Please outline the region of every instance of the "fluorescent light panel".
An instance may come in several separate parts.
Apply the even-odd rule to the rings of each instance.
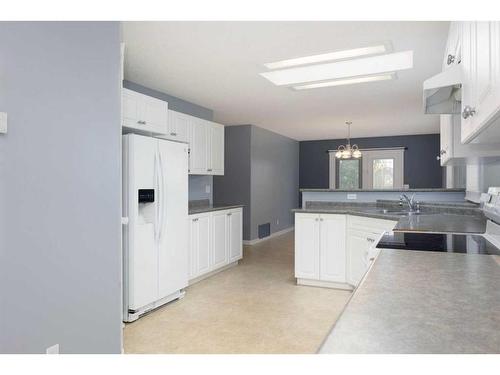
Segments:
[[[292,68],[260,73],[260,75],[279,86],[284,85],[295,85],[299,84],[326,81],[375,75],[413,68],[413,51],[401,52],[343,61]]]
[[[265,67],[269,69],[279,69],[302,65],[317,63],[336,60],[347,59],[356,57],[383,53],[388,51],[384,44],[374,46],[345,50],[337,51],[329,53],[315,55],[285,60],[264,64]]]
[[[355,84],[360,83],[380,81],[386,80],[390,80],[395,78],[395,74],[383,74],[381,75],[352,78],[336,80],[310,84],[295,86],[291,87],[295,90],[301,90],[319,88],[335,86]]]

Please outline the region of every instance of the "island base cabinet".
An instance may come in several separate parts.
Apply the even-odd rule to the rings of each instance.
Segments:
[[[237,209],[223,210],[193,215],[189,215],[190,229],[190,233],[189,237],[190,245],[189,261],[190,265],[189,270],[189,278],[190,284],[205,278],[230,266],[237,264],[238,260],[242,258],[242,207]]]
[[[369,250],[375,245],[379,238],[385,231],[389,231],[393,229],[397,222],[389,220],[355,216],[348,216],[347,225],[347,238],[346,267],[347,282],[354,287],[358,286],[364,276],[370,265],[369,256]]]
[[[346,219],[345,215],[324,214],[326,215],[310,214],[296,214],[295,225],[295,275],[298,284],[307,285],[332,287],[336,288],[347,289],[351,288],[346,284],[345,265],[345,237]]]
[[[295,275],[298,284],[333,288],[350,289],[357,286],[369,267],[369,250],[384,231],[390,231],[396,223],[395,221],[377,219],[347,215],[331,214],[296,213],[295,218]]]

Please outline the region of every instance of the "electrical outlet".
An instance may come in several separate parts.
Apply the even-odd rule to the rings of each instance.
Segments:
[[[353,193],[349,194],[347,194],[347,199],[350,200],[356,200],[357,198],[357,194]]]
[[[59,344],[56,344],[51,346],[46,349],[46,354],[59,354]]]
[[[7,133],[7,113],[3,112],[0,112],[0,133]]]
[[[211,186],[210,185],[206,185],[205,187],[205,191],[208,195],[209,194],[211,190]]]

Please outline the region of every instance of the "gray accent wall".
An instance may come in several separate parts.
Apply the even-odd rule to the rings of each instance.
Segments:
[[[294,223],[291,209],[298,207],[299,167],[299,143],[294,140],[253,125],[252,129],[251,150],[251,220],[250,240],[258,238],[258,225],[270,222],[271,226],[271,233],[292,227]]]
[[[123,86],[131,90],[163,100],[168,102],[169,109],[196,117],[211,121],[213,120],[213,111],[209,109],[171,95],[138,84],[124,79]],[[189,175],[189,200],[208,199],[212,202],[213,194],[213,180],[212,176],[194,175]],[[209,186],[210,193],[206,193],[206,186]]]
[[[253,125],[226,126],[225,141],[225,176],[214,176],[214,200],[215,204],[236,203],[245,205],[244,212],[243,235],[244,240],[253,240],[258,238],[258,228],[260,224],[271,223],[271,234],[293,226],[293,216],[290,210],[298,206],[298,189],[299,175],[298,171],[299,157],[299,142]]]
[[[120,70],[120,22],[0,22],[0,110],[8,113],[8,133],[0,136],[0,353],[45,353],[47,347],[59,344],[61,353],[120,353],[122,333],[121,280],[121,179]]]
[[[394,136],[386,137],[357,138],[350,140],[352,144],[356,143],[361,148],[398,147],[402,146],[407,148],[404,158],[404,184],[409,184],[410,188],[443,188],[443,170],[437,158],[440,148],[440,139],[439,134],[428,134],[426,135]],[[300,188],[329,188],[329,157],[327,151],[333,149],[346,142],[346,139],[300,141]]]
[[[239,126],[231,126],[225,127],[225,155],[224,176],[214,176],[214,204],[243,204],[243,239],[250,240],[251,218],[251,142],[252,125],[241,125]]]

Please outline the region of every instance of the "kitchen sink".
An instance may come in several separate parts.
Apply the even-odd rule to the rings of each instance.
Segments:
[[[402,216],[419,215],[423,213],[419,211],[417,211],[411,212],[407,210],[403,210],[385,209],[377,209],[377,212],[385,214],[398,215]]]

